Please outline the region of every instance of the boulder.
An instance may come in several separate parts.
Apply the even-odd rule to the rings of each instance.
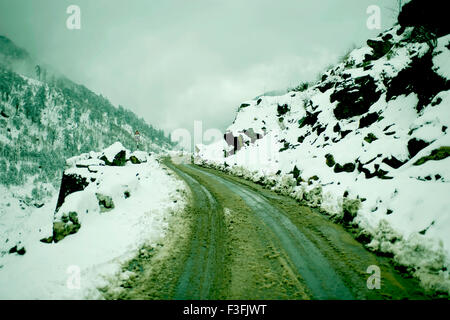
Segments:
[[[336,163],[334,167],[334,171],[335,173],[346,172],[350,173],[354,171],[356,167],[354,163],[347,163],[343,165],[343,166],[338,163]]]
[[[69,212],[68,214],[64,214],[61,218],[61,221],[55,221],[53,224],[53,235],[51,238],[55,243],[60,241],[68,235],[76,233],[80,229],[81,225],[78,218],[78,214],[75,212]],[[42,239],[41,238],[41,242],[47,242],[50,238]]]
[[[337,105],[333,111],[336,119],[341,120],[364,114],[369,111],[370,106],[378,101],[381,95],[381,91],[378,89],[374,79],[368,75],[357,78],[354,80],[347,81],[338,86],[330,96],[330,102],[338,101]]]
[[[278,104],[277,108],[278,116],[282,116],[288,112],[289,110],[290,112],[290,107],[286,104],[280,105]]]
[[[130,156],[130,159],[129,159],[131,163],[135,164],[139,164],[142,162],[135,156],[134,155]]]
[[[360,200],[358,199],[354,199],[354,200],[346,198],[343,198],[343,202],[342,206],[343,212],[343,222],[347,224],[352,222],[356,216],[361,204]]]
[[[412,158],[423,149],[427,147],[430,143],[427,142],[419,139],[413,138],[408,141],[407,148],[409,153],[409,157]]]
[[[371,143],[376,140],[378,139],[373,133],[369,133],[365,138],[364,136],[364,140],[369,143]]]
[[[369,113],[361,118],[359,122],[359,126],[360,130],[362,128],[368,127],[377,121],[378,121],[379,117],[378,113],[374,112],[373,113]]]
[[[124,166],[126,162],[127,151],[120,142],[117,142],[112,145],[104,150],[100,158],[100,160],[104,161],[106,165],[111,166]]]
[[[420,0],[412,0],[404,5],[398,17],[399,24],[403,27],[412,27],[422,26],[427,28],[438,37],[446,35],[450,33],[450,25],[448,22],[448,10],[446,1],[436,1],[431,4]]]
[[[421,57],[417,56],[412,58],[412,61],[408,67],[403,69],[393,78],[388,80],[386,84],[387,89],[386,94],[386,101],[389,101],[395,97],[402,95],[407,95],[414,92],[418,97],[418,104],[415,106],[417,111],[421,111],[426,106],[431,103],[438,93],[450,89],[450,81],[442,77],[434,71],[433,56],[431,52],[429,52]]]
[[[415,167],[423,164],[428,161],[433,160],[435,161],[442,160],[450,156],[450,147],[448,146],[444,146],[439,148],[432,151],[430,155],[421,158],[414,163]]]
[[[390,41],[378,40],[374,40],[371,39],[367,40],[367,45],[373,50],[373,54],[367,59],[371,60],[376,60],[382,57],[390,51],[392,47],[392,43]]]
[[[298,121],[299,127],[300,128],[302,128],[307,125],[312,126],[314,126],[316,123],[318,119],[318,116],[321,111],[319,111],[315,113],[313,113],[306,111],[306,116],[301,119]]]
[[[325,157],[326,159],[326,163],[328,167],[332,167],[335,166],[335,162],[334,158],[332,154],[326,154]]]
[[[96,196],[98,200],[101,212],[106,212],[111,210],[115,207],[113,202],[112,197],[98,193],[96,193]]]
[[[129,159],[131,163],[135,164],[139,164],[147,162],[147,158],[148,154],[146,152],[140,151],[136,151],[132,153]]]
[[[64,172],[62,179],[61,184],[59,195],[56,208],[56,212],[60,208],[64,201],[67,196],[72,193],[84,190],[87,187],[89,183],[86,178],[74,173],[68,173]]]

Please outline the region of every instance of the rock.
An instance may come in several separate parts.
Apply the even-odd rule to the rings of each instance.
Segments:
[[[295,180],[296,179],[300,176],[301,171],[300,173],[300,170],[296,167],[298,166],[294,166],[292,173]]]
[[[397,157],[391,156],[392,157],[388,158],[387,157],[382,160],[382,162],[386,164],[395,169],[397,169],[407,162],[408,161],[401,161],[396,158]]]
[[[141,162],[136,156],[132,155],[131,157],[130,155],[130,162],[134,164],[140,164]]]
[[[25,247],[23,247],[17,250],[17,254],[22,255],[23,255],[27,252],[26,251]]]
[[[53,242],[53,238],[52,236],[48,236],[50,237],[40,239],[40,242],[45,243],[47,243],[48,244]]]
[[[314,182],[312,181],[318,181],[319,179],[320,178],[316,175],[313,176],[308,179],[308,185],[310,185]]]
[[[333,155],[329,154],[327,154],[325,155],[326,161],[326,163],[328,167],[333,167],[335,165],[335,161]]]
[[[86,178],[76,174],[72,173],[64,173],[62,178],[60,190],[56,208],[55,212],[60,208],[64,201],[67,196],[72,193],[84,190],[88,185],[89,183]]]
[[[364,139],[366,142],[371,143],[376,140],[378,139],[373,133],[369,133]]]
[[[354,171],[356,167],[354,163],[347,163],[343,165],[343,166],[338,163],[336,163],[334,167],[334,171],[335,173],[346,172],[350,173]]]
[[[104,161],[106,165],[111,166],[124,166],[126,162],[126,157],[127,151],[120,142],[117,142],[112,145],[104,150],[100,159]]]
[[[17,251],[17,245],[15,246],[11,248],[10,247],[9,254],[11,254],[18,252]]]
[[[244,103],[240,105],[239,110],[240,111],[242,109],[250,106],[250,104],[246,103]]]
[[[307,115],[298,121],[299,125],[299,128],[302,128],[307,125],[314,126],[316,123],[318,119],[318,115],[319,115],[321,111],[315,112],[317,113],[312,113],[307,111],[306,114]]]
[[[124,166],[126,162],[126,152],[125,150],[121,150],[115,155],[113,160],[111,161],[109,161],[107,157],[104,155],[99,159],[102,160],[103,160],[107,166]]]
[[[423,149],[427,147],[430,143],[424,141],[419,139],[413,138],[408,141],[408,145],[407,146],[409,154],[409,157],[412,158]]]
[[[288,112],[289,110],[290,112],[290,107],[286,104],[282,105],[278,105],[277,108],[278,116],[282,116]]]
[[[100,210],[102,212],[106,212],[111,210],[115,207],[112,199],[110,196],[104,195],[97,193],[96,192],[96,196],[99,202]]]
[[[341,131],[341,128],[338,122],[337,122],[335,126],[333,128],[333,132],[337,133]]]
[[[63,215],[61,221],[55,221],[53,224],[53,234],[52,239],[55,243],[60,241],[70,234],[75,234],[81,228],[81,224],[79,223],[78,214],[75,212],[70,212],[66,215]],[[40,239],[42,243],[43,241],[44,239]],[[44,240],[49,240],[49,238],[46,239]]]
[[[443,1],[437,1],[430,5],[420,0],[412,0],[404,5],[398,17],[398,22],[402,27],[419,26],[425,26],[438,37],[443,36],[450,33],[450,26],[448,22],[448,16],[447,2]]]
[[[373,52],[374,53],[365,60],[376,60],[382,57],[389,52],[392,47],[392,43],[388,41],[380,40],[373,40],[369,39],[368,41],[367,39],[367,45],[372,48]]]
[[[420,111],[432,102],[434,98],[439,92],[449,90],[450,88],[450,81],[435,73],[433,69],[432,52],[429,52],[421,57],[413,57],[412,61],[408,67],[400,71],[397,76],[387,81],[385,84],[387,88],[386,95],[386,102],[397,96],[413,93],[417,94],[418,98],[418,102],[415,110]]]
[[[383,41],[388,41],[393,39],[393,38],[392,34],[388,33],[383,36],[382,37]]]
[[[52,238],[55,243],[56,243],[63,239],[67,234],[65,231],[65,223],[63,222],[54,222],[53,225],[53,236]]]
[[[106,163],[102,160],[98,159],[88,159],[84,160],[80,160],[76,161],[75,166],[78,168],[88,168],[91,166],[104,166],[105,164]]]
[[[366,113],[373,104],[378,101],[381,95],[381,91],[378,89],[374,79],[370,76],[365,76],[354,79],[354,81],[350,80],[343,83],[336,87],[335,91],[330,96],[330,102],[339,101],[333,112],[337,120],[346,119]]]
[[[143,151],[136,151],[131,154],[129,159],[131,163],[135,164],[139,164],[147,162],[147,161],[149,154]]]
[[[70,221],[74,224],[78,224],[79,226],[78,214],[75,212],[69,212],[69,221]]]
[[[348,224],[352,222],[356,216],[359,209],[361,205],[361,203],[359,199],[354,199],[354,200],[346,198],[343,198],[343,202],[342,206],[343,212],[343,222]]]
[[[414,163],[415,167],[421,165],[430,160],[442,160],[450,156],[450,147],[448,146],[444,146],[439,148],[432,151],[430,155],[421,158]]]
[[[326,130],[327,126],[326,125],[324,126],[319,125],[315,126],[312,130],[313,132],[316,131],[317,135],[318,136]]]
[[[319,85],[318,88],[321,93],[324,93],[330,89],[334,87],[335,83],[334,83],[330,81],[324,83]]]
[[[36,208],[42,208],[44,205],[44,203],[42,202],[35,202],[34,205]]]
[[[359,122],[359,128],[363,128],[368,127],[372,124],[378,121],[379,117],[378,113],[374,112],[372,113],[370,113],[362,117],[361,118]]]
[[[379,164],[375,164],[374,167],[375,168],[374,172],[370,172],[370,170],[364,167],[363,164],[358,161],[357,162],[357,168],[358,172],[361,172],[365,174],[365,178],[368,179],[370,179],[374,177],[377,177],[381,179],[392,179],[392,177],[387,176],[388,172],[384,170],[380,169],[380,165]]]

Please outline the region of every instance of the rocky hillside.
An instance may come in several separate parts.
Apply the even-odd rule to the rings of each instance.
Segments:
[[[126,147],[136,149],[135,130],[139,130],[140,138],[139,149],[156,152],[173,147],[170,141],[163,132],[152,127],[139,118],[132,112],[121,107],[116,108],[105,98],[80,85],[76,84],[47,67],[37,64],[24,49],[19,48],[7,38],[0,36],[0,180],[3,187],[27,186],[34,185],[20,196],[24,205],[29,204],[41,205],[44,198],[54,192],[58,187],[66,158],[95,149],[102,149],[116,141],[121,141]]]
[[[367,41],[367,45],[350,52],[340,63],[326,71],[317,83],[300,91],[292,91],[282,96],[262,96],[242,104],[223,141],[209,146],[197,145],[195,157],[197,163],[218,168],[247,178],[295,198],[305,204],[319,208],[337,222],[344,224],[370,249],[392,257],[399,268],[418,277],[425,287],[435,292],[450,293],[450,198],[450,138],[448,133],[450,124],[450,37],[445,18],[441,20],[428,17],[436,12],[422,11],[416,0],[404,6],[396,26]]]

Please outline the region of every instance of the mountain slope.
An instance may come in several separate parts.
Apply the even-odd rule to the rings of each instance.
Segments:
[[[407,25],[398,25],[368,41],[367,46],[354,50],[339,64],[325,72],[319,82],[301,92],[293,92],[280,96],[270,97],[264,96],[242,104],[233,123],[229,128],[224,140],[209,146],[197,145],[195,155],[196,163],[215,167],[252,180],[289,195],[308,205],[319,207],[330,215],[332,219],[347,226],[354,231],[357,238],[371,249],[393,257],[398,266],[419,278],[425,287],[435,292],[450,293],[449,269],[450,265],[450,201],[448,197],[450,178],[450,139],[448,135],[450,98],[450,36],[442,28],[414,23],[407,19]]]
[[[57,197],[63,171],[66,165],[66,159],[93,150],[101,150],[119,140],[128,149],[157,153],[172,148],[172,144],[162,131],[154,128],[127,109],[114,107],[108,100],[84,87],[73,82],[42,64],[38,64],[24,49],[18,48],[11,40],[0,36],[0,258],[7,257],[11,248],[21,248],[26,244],[28,250],[27,238],[31,234],[35,237],[46,237],[47,219],[51,222],[53,215],[55,198]],[[140,134],[139,142],[135,138],[135,130],[139,130]],[[0,262],[0,269],[4,266]]]
[[[17,65],[22,62],[29,67],[24,73],[31,74],[29,66],[33,65],[32,60],[24,50],[16,47],[12,42],[1,36],[0,41],[1,58],[0,69],[0,146],[1,184],[5,186],[18,186],[28,183],[33,183],[35,187],[29,197],[30,202],[38,200],[52,189],[44,183],[48,183],[57,188],[66,158],[92,150],[100,150],[116,141],[120,141],[129,149],[136,149],[135,130],[140,132],[140,148],[149,151],[156,152],[173,147],[171,143],[161,130],[155,129],[131,112],[121,107],[116,108],[105,98],[92,92],[83,86],[74,83],[64,77],[44,72],[44,67],[40,67],[36,76],[40,81],[15,72]],[[52,79],[45,83],[46,78]]]

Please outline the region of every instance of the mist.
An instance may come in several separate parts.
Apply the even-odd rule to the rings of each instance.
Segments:
[[[362,45],[368,37],[374,36],[394,23],[396,2],[392,0],[375,1],[382,9],[381,30],[369,30],[366,25],[367,9],[374,1],[358,0],[335,1],[291,0],[278,1],[256,0],[239,1],[233,0],[161,1],[135,0],[131,1],[93,0],[66,1],[62,0],[0,0],[0,32],[25,49],[37,60],[53,66],[67,77],[106,97],[114,104],[130,109],[149,123],[169,133],[180,127],[192,131],[195,119],[203,121],[203,129],[216,128],[222,131],[233,121],[236,109],[241,103],[265,92],[293,87],[304,81],[312,81],[329,65],[334,63],[354,45]],[[73,3],[81,8],[81,30],[70,30],[66,27],[67,7]]]

